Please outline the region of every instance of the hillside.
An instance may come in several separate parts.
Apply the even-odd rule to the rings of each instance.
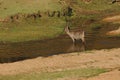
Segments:
[[[112,0],[0,0],[0,80],[115,80],[120,80],[120,53],[119,55],[120,49],[120,2],[111,3]],[[71,38],[65,33],[66,25],[70,26],[70,31],[77,32],[81,34],[80,32],[82,29],[85,33],[85,40],[86,44],[82,44],[81,42],[76,40],[76,44],[73,44]]]

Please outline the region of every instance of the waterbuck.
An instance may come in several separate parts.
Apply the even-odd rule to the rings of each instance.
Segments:
[[[85,43],[85,34],[84,30],[75,31],[71,31],[68,25],[66,25],[65,29],[66,35],[67,33],[72,40],[74,44],[76,40],[82,40],[82,43]]]

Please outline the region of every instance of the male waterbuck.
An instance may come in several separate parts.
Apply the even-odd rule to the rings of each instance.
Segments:
[[[76,40],[82,40],[82,43],[85,43],[85,34],[84,30],[75,31],[71,31],[68,25],[66,25],[65,30],[65,31],[69,36],[72,40],[74,44]]]

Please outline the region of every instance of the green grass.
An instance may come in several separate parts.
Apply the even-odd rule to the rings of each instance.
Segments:
[[[97,10],[101,11],[108,10],[119,10],[119,5],[117,4],[113,4],[109,3],[112,1],[110,0],[98,0],[100,1],[96,0],[92,0],[92,2],[88,4],[86,4],[80,0],[77,0],[77,2],[79,6],[80,7],[87,10]]]
[[[19,13],[33,13],[38,11],[42,12],[49,11],[61,11],[64,5],[60,4],[59,1],[60,0],[32,0],[34,1],[28,0],[10,0],[12,1],[8,0],[1,0],[0,3],[0,18],[4,18],[8,16],[9,16]],[[88,10],[92,10],[107,11],[109,13],[117,10],[118,12],[119,10],[119,5],[117,4],[112,4],[108,3],[112,1],[110,0],[103,0],[97,1],[99,0],[93,0],[92,3],[88,4],[86,4],[82,1],[81,0],[76,0],[77,3],[75,5],[77,6],[76,8],[75,6],[73,10],[76,10],[77,8],[78,7],[81,7],[79,8],[78,9],[83,8],[81,9]]]
[[[91,24],[90,27],[92,30],[98,30],[102,28],[103,26],[103,24],[101,23],[93,23],[95,24]]]
[[[13,15],[17,13],[32,13],[36,12],[40,10],[42,12],[48,11],[49,10],[50,11],[61,10],[61,4],[59,4],[58,0],[0,0],[0,19],[2,17],[3,18],[8,16]]]
[[[39,19],[35,21],[30,20],[28,21],[17,22],[13,23],[9,23],[1,24],[0,27],[1,25],[0,30],[0,41],[11,42],[17,42],[26,41],[35,40],[39,40],[43,39],[52,38],[57,36],[63,33],[64,25],[65,22],[61,19],[57,18],[43,18]]]
[[[35,21],[31,20],[25,20],[18,22],[12,23],[0,24],[0,41],[17,42],[26,41],[35,40],[39,40],[43,39],[52,38],[57,36],[61,34],[63,31],[65,25],[65,21],[63,19],[59,18],[53,18],[43,17]],[[63,7],[58,1],[59,0],[33,0],[35,1],[27,0],[1,0],[0,3],[0,18],[4,18],[8,16],[13,15],[17,13],[33,13],[38,11],[42,12],[49,11],[57,11],[57,10],[61,11]],[[101,16],[104,15],[108,14],[111,12],[118,12],[120,11],[119,8],[120,6],[117,4],[109,4],[109,1],[107,0],[103,0],[97,1],[99,0],[93,0],[93,2],[89,4],[85,4],[84,2],[80,0],[76,0],[77,3],[73,4],[76,5],[77,5],[77,7],[73,7],[73,11],[77,9],[83,8],[81,9],[85,10],[89,10],[100,11],[100,13],[93,14],[82,14],[78,13],[77,17],[75,14],[74,16],[69,19],[71,19],[73,23],[70,23],[70,26],[74,26],[72,27],[78,26],[85,26],[85,24],[83,25],[83,23],[87,20],[88,20],[92,19],[97,20],[101,19]],[[91,26],[89,26],[93,29],[97,29],[101,28],[101,24],[94,24]],[[82,12],[84,13],[84,11]],[[80,8],[77,8],[78,7]],[[81,18],[78,18],[79,17]]]
[[[94,68],[84,68],[82,69],[68,70],[56,72],[50,72],[46,73],[48,72],[44,73],[35,73],[23,74],[15,75],[11,76],[13,75],[7,76],[0,76],[0,80],[57,80],[59,78],[67,78],[67,77],[71,78],[76,77],[74,78],[86,77],[84,78],[89,77],[96,76],[100,74],[101,73],[103,73],[109,70],[104,69]]]
[[[43,16],[42,18],[38,19],[35,21],[33,19],[21,20],[19,22],[9,23],[11,22],[7,23],[3,24],[4,23],[0,23],[0,41],[7,42],[19,42],[23,41],[38,40],[44,39],[51,38],[55,37],[59,35],[63,32],[64,26],[65,21],[60,18],[51,18],[45,17]],[[37,0],[33,1],[29,0],[1,0],[0,3],[0,19],[3,18],[5,18],[12,15],[19,13],[23,13],[30,14],[35,13],[39,11],[41,12],[52,11],[61,11],[62,5],[57,1],[59,0]]]

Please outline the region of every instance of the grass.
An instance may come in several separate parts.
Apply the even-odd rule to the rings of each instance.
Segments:
[[[11,23],[4,23],[6,24],[0,23],[0,41],[7,42],[18,42],[34,40],[39,40],[44,39],[51,38],[55,37],[59,35],[63,32],[64,26],[65,21],[60,18],[52,18],[44,17],[43,15],[43,17],[35,21],[33,20],[23,20],[19,22]],[[27,0],[11,0],[13,1],[5,0],[1,0],[0,3],[0,19],[3,18],[5,18],[12,15],[19,13],[24,13],[29,14],[29,13],[31,14],[35,12],[39,12],[38,11],[45,13],[43,12],[50,11],[61,11],[62,6],[63,7],[58,1],[59,0],[37,0],[33,1]]]
[[[5,18],[5,17],[13,15],[17,13],[33,13],[38,11],[42,12],[49,11],[61,11],[64,5],[60,4],[58,0],[32,0],[34,1],[28,0],[11,0],[13,1],[7,0],[1,0],[0,3],[0,18]],[[100,0],[98,3],[98,0],[93,0],[92,3],[88,4],[86,4],[82,1],[81,0],[76,0],[76,2],[78,3],[74,4],[81,8],[85,10],[94,10],[103,11],[107,11],[109,13],[115,11],[119,11],[119,5],[113,4],[108,3],[112,1],[110,0],[111,1],[105,0]],[[73,7],[76,8],[78,7]],[[73,10],[75,10],[74,8]]]
[[[8,0],[0,0],[0,17],[4,18],[5,17],[18,13],[33,13],[38,11],[39,10],[42,12],[49,11],[47,10],[52,11],[61,10],[61,6],[58,2],[58,0],[10,0],[12,1]]]
[[[12,23],[0,24],[0,41],[7,42],[19,42],[23,41],[38,40],[44,39],[51,38],[55,37],[59,35],[63,32],[64,24],[65,26],[65,22],[64,20],[60,18],[55,18],[55,17],[50,18],[42,17],[42,18],[35,21],[31,20],[24,21],[24,20],[20,22]],[[4,18],[11,15],[18,13],[33,13],[38,11],[43,12],[50,10],[48,11],[55,11],[59,10],[59,11],[64,7],[57,1],[59,0],[37,0],[33,1],[29,0],[11,0],[13,1],[7,0],[1,0],[0,3],[0,18]],[[86,24],[83,25],[86,21],[91,19],[98,20],[100,19],[102,15],[105,15],[111,12],[115,11],[119,12],[119,5],[117,4],[109,4],[109,1],[107,0],[100,0],[98,3],[98,0],[93,0],[92,3],[88,4],[86,4],[82,1],[80,0],[76,0],[77,3],[73,4],[78,6],[77,10],[78,9],[83,8],[81,9],[87,10],[100,11],[100,13],[92,14],[82,14],[78,13],[79,15],[77,16],[73,15],[75,16],[71,18],[72,22],[70,26],[74,26],[72,27],[78,26],[82,26],[82,27],[86,25]],[[101,28],[101,24],[94,24],[94,22],[92,26],[90,26],[91,28],[96,30]],[[73,8],[73,11],[76,10],[74,6]],[[79,17],[81,18],[78,18]]]
[[[0,80],[56,80],[60,78],[69,78],[67,77],[71,78],[75,77],[76,78],[85,77],[85,78],[89,77],[96,76],[109,70],[104,69],[94,68],[84,68],[82,69],[68,70],[61,71],[57,72],[50,72],[46,73],[48,72],[44,73],[35,73],[23,74],[15,75],[11,76],[13,75],[5,76],[0,76]]]
[[[26,41],[35,40],[39,40],[43,39],[52,38],[57,36],[63,33],[64,25],[65,22],[61,19],[55,18],[41,18],[43,19],[39,19],[35,21],[23,21],[19,23],[20,22],[10,23],[1,24],[0,35],[0,41],[11,42],[19,42]]]
[[[83,9],[90,10],[96,10],[100,11],[109,10],[119,10],[119,5],[109,3],[112,1],[110,0],[98,0],[100,1],[96,0],[93,0],[91,3],[87,4],[86,4],[80,0],[77,0],[77,2],[80,8],[81,6]]]
[[[95,24],[91,24],[90,27],[92,30],[98,30],[102,28],[103,26],[103,24],[101,23],[93,23]]]

